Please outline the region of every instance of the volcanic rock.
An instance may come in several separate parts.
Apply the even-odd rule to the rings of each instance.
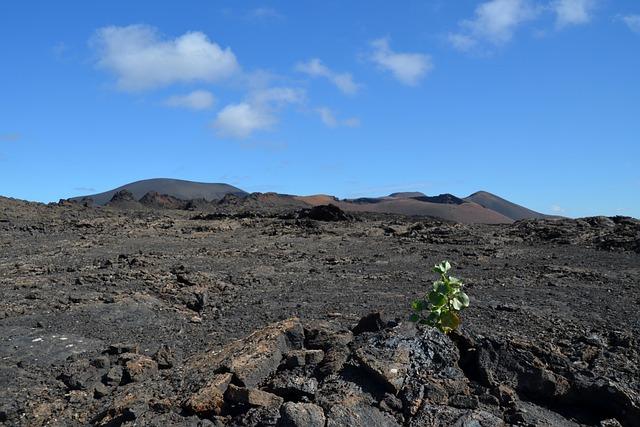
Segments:
[[[299,216],[301,218],[306,218],[318,221],[347,221],[353,218],[344,212],[343,210],[336,206],[332,204],[322,205],[314,206],[313,208],[300,211]]]
[[[138,201],[143,205],[148,207],[166,209],[185,209],[187,206],[187,202],[166,194],[161,194],[155,191],[149,191]]]
[[[325,427],[326,419],[323,409],[312,403],[307,403],[285,402],[282,406],[280,410],[281,417],[279,422],[278,427]]]
[[[259,390],[260,389],[239,387],[232,384],[226,389],[225,398],[230,402],[236,404],[276,409],[280,408],[284,400],[280,397],[271,393]]]

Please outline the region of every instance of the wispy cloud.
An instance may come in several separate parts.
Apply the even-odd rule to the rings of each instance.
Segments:
[[[327,79],[335,85],[341,91],[346,94],[353,95],[359,90],[360,85],[356,83],[350,73],[340,73],[333,71],[325,65],[323,64],[321,60],[317,58],[313,58],[307,62],[299,63],[295,67],[297,71],[304,73],[312,77],[322,77]]]
[[[211,108],[215,102],[215,98],[211,92],[204,90],[197,90],[185,95],[178,95],[169,97],[164,101],[164,105],[176,108],[184,108],[198,111],[199,110],[205,110]]]
[[[8,133],[4,134],[0,134],[0,142],[14,142],[18,141],[22,139],[22,135],[19,133]]]
[[[360,120],[355,117],[344,119],[339,119],[334,112],[330,108],[326,107],[320,107],[316,109],[316,111],[320,117],[321,121],[329,128],[334,128],[343,126],[346,127],[356,127],[360,126]]]
[[[373,41],[371,44],[373,51],[370,56],[370,60],[377,65],[380,69],[390,72],[397,80],[406,85],[415,86],[434,68],[431,57],[425,54],[417,53],[396,52],[391,49],[389,44],[389,40],[385,38],[381,38]]]
[[[257,91],[251,94],[246,101],[240,103],[227,105],[217,115],[214,121],[213,126],[219,136],[240,139],[249,138],[254,132],[271,129],[278,121],[276,113],[286,105],[304,102],[305,94],[301,89],[278,87]]]
[[[462,51],[468,51],[474,48],[478,43],[476,39],[472,36],[459,33],[451,33],[447,35],[448,42],[456,49]]]
[[[619,16],[620,20],[632,31],[636,33],[640,34],[640,14],[628,14],[630,15]]]
[[[567,211],[564,208],[558,205],[552,205],[550,209],[552,213],[557,214],[563,214]]]
[[[123,27],[112,26],[99,29],[90,43],[98,52],[98,66],[111,72],[116,76],[117,88],[126,91],[138,91],[167,86],[176,83],[201,81],[212,82],[227,78],[239,72],[240,67],[233,52],[228,47],[223,49],[201,32],[189,32],[174,39],[163,39],[155,28],[143,25],[134,25]]]
[[[253,9],[249,11],[247,16],[252,19],[267,20],[280,20],[284,19],[284,15],[275,9],[270,7],[259,7]]]
[[[593,13],[597,4],[595,0],[556,0],[552,2],[551,7],[556,15],[556,25],[561,28],[570,25],[577,25],[589,23],[591,21]]]
[[[527,0],[491,0],[477,6],[473,18],[461,21],[459,25],[459,31],[448,35],[448,39],[454,48],[461,50],[469,50],[484,41],[494,45],[502,45],[510,41],[518,27],[522,24],[535,18],[539,11]]]
[[[503,46],[511,41],[518,30],[527,23],[549,14],[555,15],[556,29],[562,29],[569,26],[587,24],[592,20],[600,0],[551,0],[545,4],[528,0],[489,0],[478,5],[475,9],[473,17],[459,22],[457,31],[452,32],[447,35],[447,39],[450,45],[459,51],[469,51],[485,45],[496,47]],[[538,35],[546,33],[542,30],[537,30]]]

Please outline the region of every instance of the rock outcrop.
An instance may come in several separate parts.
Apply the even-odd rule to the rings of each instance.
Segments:
[[[60,378],[79,398],[109,403],[90,421],[100,426],[132,422],[140,425],[293,426],[397,426],[612,425],[635,426],[640,418],[640,395],[627,384],[580,369],[560,351],[539,347],[529,342],[469,335],[463,332],[447,336],[432,328],[418,328],[412,323],[383,322],[379,313],[362,318],[353,332],[329,322],[313,322],[304,327],[299,319],[292,318],[270,325],[218,350],[195,355],[179,366],[162,370],[170,374],[159,378],[158,363],[139,352],[135,345],[113,344],[99,358],[70,361]]]

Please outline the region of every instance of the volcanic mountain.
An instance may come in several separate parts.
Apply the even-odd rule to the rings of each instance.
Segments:
[[[218,200],[222,199],[225,195],[230,194],[243,197],[249,194],[240,189],[230,185],[222,183],[202,183],[183,180],[162,178],[157,178],[133,182],[105,192],[86,196],[75,197],[69,200],[76,201],[80,201],[84,199],[92,199],[95,204],[100,205],[104,205],[111,201],[112,197],[123,190],[129,191],[136,200],[140,200],[148,193],[152,192],[173,197],[177,199],[185,200],[203,199],[209,201]]]
[[[434,217],[464,223],[505,224],[514,222],[512,218],[473,202],[469,202],[449,194],[444,194],[432,197],[422,195],[413,197],[416,193],[411,192],[407,193],[395,193],[386,197],[349,199],[339,200],[330,196],[304,196],[298,198],[311,205],[333,204],[345,211],[358,212],[392,213],[413,216],[423,216]]]
[[[485,191],[479,191],[467,197],[463,200],[476,203],[485,208],[490,209],[514,220],[529,219],[536,219],[553,218],[553,216],[543,214],[529,209],[511,202],[500,197]]]
[[[95,205],[133,209],[146,208],[169,209],[185,209],[196,206],[206,210],[278,211],[287,211],[331,204],[347,212],[368,212],[414,216],[433,217],[463,223],[504,224],[523,219],[551,218],[549,216],[536,212],[484,191],[477,192],[463,199],[448,193],[432,196],[428,196],[420,192],[397,192],[387,196],[350,199],[341,199],[328,195],[297,196],[274,193],[248,193],[236,187],[222,183],[203,183],[172,179],[150,179],[135,182],[98,194],[80,197],[75,197],[69,200],[82,202],[91,199]]]

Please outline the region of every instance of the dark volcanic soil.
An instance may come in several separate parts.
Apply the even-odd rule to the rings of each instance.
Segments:
[[[0,198],[0,422],[9,425],[118,425],[124,422],[161,425],[325,425],[350,425],[358,418],[363,425],[475,425],[639,425],[640,359],[638,344],[640,337],[640,222],[626,218],[593,218],[581,220],[527,220],[508,225],[463,225],[402,216],[361,214],[345,221],[317,221],[295,215],[200,215],[196,212],[148,209],[137,211],[66,204],[48,206]],[[443,259],[450,260],[471,298],[471,307],[463,312],[463,331],[451,338],[431,330],[417,331],[406,323],[411,300],[422,295],[435,278],[429,268]],[[241,367],[229,367],[218,360],[202,365],[208,353],[271,323],[298,316],[306,331],[297,332],[304,344],[277,341],[277,364],[263,369],[255,381],[242,380]],[[364,384],[361,373],[392,362],[398,342],[410,348],[411,370],[402,386],[374,376],[373,385]],[[346,329],[347,341],[315,342],[319,329],[353,328],[363,314],[381,310],[389,321],[355,337]],[[343,365],[313,371],[302,362],[279,364],[291,351],[306,352],[307,362],[323,348],[325,367],[335,346],[345,348]],[[222,409],[199,410],[191,395],[210,381],[225,382]],[[292,381],[288,368],[314,388],[294,391],[277,382]],[[365,412],[354,414],[354,398],[343,390],[358,387],[358,406]],[[320,423],[290,421],[302,412]],[[444,354],[436,365],[420,354]],[[458,380],[435,378],[446,371]],[[424,374],[439,365],[439,373]],[[205,378],[203,371],[220,375]]]

